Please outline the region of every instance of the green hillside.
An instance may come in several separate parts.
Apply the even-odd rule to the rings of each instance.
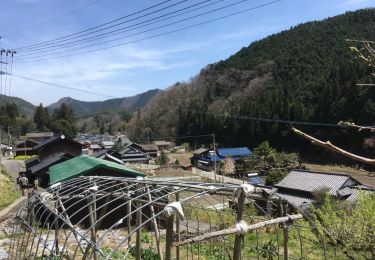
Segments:
[[[26,117],[30,117],[34,114],[35,108],[36,107],[32,104],[20,98],[16,97],[10,97],[2,95],[0,95],[0,101],[2,104],[11,103],[15,103],[17,106],[20,114],[26,116]]]
[[[120,98],[115,99],[111,99],[103,101],[96,101],[90,102],[77,100],[67,97],[61,99],[55,103],[51,104],[48,108],[51,113],[53,110],[60,107],[62,103],[69,105],[73,110],[76,116],[79,117],[86,116],[101,111],[121,110],[134,111],[141,108],[146,105],[151,98],[161,90],[155,89],[130,97]]]
[[[243,117],[251,117],[337,124],[341,120],[349,120],[361,124],[375,125],[375,88],[361,87],[355,84],[361,82],[371,83],[368,68],[354,58],[348,48],[354,44],[346,41],[347,38],[373,40],[375,33],[375,9],[366,9],[348,13],[321,21],[308,22],[252,43],[227,59],[206,67],[189,83],[178,83],[166,91],[155,96],[147,106],[131,122],[131,136],[144,138],[144,129],[150,127],[153,136],[193,135],[216,132],[220,143],[226,145],[246,144],[251,147],[267,139],[276,147],[284,149],[307,146],[305,142],[290,133],[289,125],[244,119]],[[298,126],[302,129],[324,139],[328,138],[353,151],[363,151],[362,143],[366,133],[355,133],[349,130],[328,127]],[[363,154],[374,153],[374,148],[369,147]]]

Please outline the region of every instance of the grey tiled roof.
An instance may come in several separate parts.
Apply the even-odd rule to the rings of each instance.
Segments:
[[[303,205],[307,205],[312,203],[313,202],[313,198],[309,196],[303,195],[305,194],[300,194],[297,192],[293,192],[289,193],[285,192],[276,192],[270,197],[273,198],[278,198],[282,199],[286,201],[291,205],[292,205],[296,207],[300,207]]]
[[[61,162],[69,159],[73,157],[67,153],[61,152],[56,154],[55,154],[46,158],[39,163],[31,167],[30,170],[31,173],[34,174],[40,171],[48,168],[51,166]]]
[[[338,190],[350,179],[350,175],[342,174],[327,173],[307,171],[297,170],[292,170],[281,182],[275,186],[278,187],[299,191],[312,192],[320,189],[327,188],[330,195],[336,195],[337,190]]]

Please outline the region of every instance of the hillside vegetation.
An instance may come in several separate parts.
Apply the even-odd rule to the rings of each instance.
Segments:
[[[216,133],[220,144],[246,144],[252,147],[264,140],[269,140],[272,145],[280,148],[303,147],[308,145],[289,132],[290,125],[245,119],[242,117],[251,117],[337,124],[341,120],[353,121],[358,124],[375,125],[375,88],[356,86],[361,82],[370,83],[369,69],[352,55],[349,48],[352,44],[345,39],[372,39],[375,34],[375,9],[367,9],[348,13],[321,21],[308,22],[252,43],[224,61],[209,65],[188,83],[177,83],[166,91],[158,94],[130,122],[129,131],[132,137],[145,138],[147,133],[151,133],[151,137]],[[324,139],[328,138],[353,151],[361,151],[365,154],[374,154],[374,148],[368,146],[363,151],[363,139],[371,137],[365,133],[355,133],[351,130],[332,127],[317,127],[304,125],[299,128]]]
[[[124,110],[131,111],[135,111],[145,106],[153,96],[157,94],[161,90],[154,89],[134,96],[114,99],[110,99],[103,101],[81,101],[68,97],[63,98],[56,102],[48,106],[50,113],[54,111],[54,109],[59,108],[64,103],[72,108],[73,111],[76,116],[79,117],[91,115],[97,112],[106,111]]]

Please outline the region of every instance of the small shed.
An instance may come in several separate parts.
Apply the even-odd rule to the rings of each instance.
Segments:
[[[102,176],[125,177],[144,177],[145,175],[137,171],[118,164],[113,162],[92,157],[90,156],[82,155],[56,165],[49,168],[50,185],[76,177],[81,176]]]

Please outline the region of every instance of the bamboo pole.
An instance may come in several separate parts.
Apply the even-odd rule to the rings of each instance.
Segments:
[[[163,256],[160,241],[160,235],[158,227],[156,218],[155,217],[155,213],[154,208],[152,204],[150,204],[150,206],[151,216],[153,220],[152,221],[154,228],[155,237],[157,245],[157,248],[160,260],[163,260]],[[152,202],[152,198],[151,196],[149,187],[147,187],[147,193],[149,201],[150,202]]]
[[[180,242],[181,239],[180,234],[180,220],[178,216],[176,219],[176,228],[177,242]],[[180,258],[180,248],[178,245],[176,248],[176,260],[179,260]],[[179,196],[179,192],[177,192],[176,195],[176,201],[179,201],[180,200]]]
[[[229,235],[238,233],[240,231],[235,227],[231,227],[233,228],[230,228],[205,234],[194,238],[183,240],[184,241],[174,243],[173,246],[179,246],[198,242],[221,236]],[[281,217],[265,221],[250,225],[248,225],[248,231],[249,231],[262,228],[266,226],[283,223],[288,221],[292,221],[296,220],[301,219],[303,218],[302,214],[298,214],[294,215],[290,215],[285,217]]]

